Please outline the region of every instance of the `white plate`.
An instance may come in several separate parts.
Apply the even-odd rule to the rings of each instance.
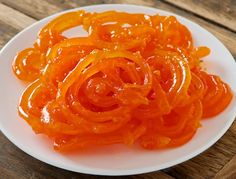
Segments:
[[[153,151],[144,150],[139,148],[129,148],[122,145],[115,145],[101,148],[96,151],[84,152],[80,154],[63,155],[52,150],[52,142],[42,135],[35,135],[31,129],[24,120],[20,119],[17,113],[17,106],[18,100],[25,86],[14,76],[11,69],[11,65],[13,58],[17,52],[32,45],[40,28],[60,13],[44,19],[30,26],[14,37],[0,52],[0,129],[15,145],[30,155],[46,163],[68,170],[84,173],[102,175],[126,175],[144,173],[163,169],[180,163],[192,158],[205,150],[215,143],[227,130],[234,120],[236,112],[236,102],[235,97],[230,105],[224,112],[213,119],[202,121],[203,127],[200,128],[192,140],[183,146],[173,149]],[[162,15],[174,15],[184,24],[189,28],[192,33],[196,46],[203,45],[210,47],[212,51],[211,55],[204,60],[208,71],[218,75],[229,84],[234,91],[236,91],[236,64],[232,56],[222,43],[218,40],[210,33],[198,25],[184,18],[172,13],[152,8],[132,5],[96,5],[80,8],[75,10],[83,9],[87,11],[98,12],[110,10],[125,11],[131,13],[138,13],[154,14],[158,13]],[[66,33],[71,36],[80,34],[75,30]]]

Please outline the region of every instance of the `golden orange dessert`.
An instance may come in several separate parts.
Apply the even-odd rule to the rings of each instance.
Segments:
[[[147,149],[154,149],[174,147],[184,144],[192,138],[200,126],[202,119],[215,116],[224,110],[230,102],[233,96],[229,86],[221,80],[219,76],[209,74],[201,69],[201,58],[210,54],[210,49],[206,47],[194,47],[190,31],[173,16],[150,15],[140,14],[131,14],[123,12],[109,11],[101,13],[88,13],[81,10],[63,14],[54,19],[41,29],[33,46],[18,53],[13,62],[13,70],[19,79],[30,83],[22,95],[19,105],[19,113],[28,123],[36,133],[45,134],[54,141],[54,148],[59,151],[78,151],[84,148],[91,148],[95,146],[119,143],[130,145],[137,143]],[[85,37],[66,38],[62,33],[66,30],[80,25],[89,34]]]

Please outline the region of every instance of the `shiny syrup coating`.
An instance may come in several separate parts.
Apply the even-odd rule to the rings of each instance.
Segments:
[[[156,149],[174,147],[182,145],[189,141],[197,131],[203,118],[209,118],[217,115],[227,107],[233,96],[229,86],[221,80],[219,76],[209,74],[200,67],[201,58],[210,54],[210,49],[206,47],[194,47],[190,31],[173,16],[134,14],[112,11],[100,13],[87,13],[83,11],[64,13],[50,22],[40,31],[33,47],[25,49],[17,54],[12,65],[15,75],[21,80],[31,82],[21,96],[19,107],[19,115],[25,119],[35,132],[44,134],[53,140],[55,150],[62,152],[74,150],[78,151],[85,148],[93,148],[100,145],[108,145],[118,143],[129,145],[137,143],[146,149]],[[63,35],[63,31],[81,25],[88,33],[87,37],[78,37],[68,38]]]

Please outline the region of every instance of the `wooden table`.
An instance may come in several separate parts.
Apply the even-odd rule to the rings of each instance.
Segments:
[[[211,32],[220,39],[236,58],[236,1],[234,0],[177,0],[166,0],[162,1],[156,0],[83,0],[0,0],[0,48],[2,48],[13,36],[24,28],[37,21],[47,16],[66,9],[95,4],[110,3],[132,3],[154,7],[176,13],[189,19],[199,24]],[[130,176],[130,178],[181,178],[236,178],[236,123],[235,121],[226,134],[212,147],[200,155],[188,161],[173,167],[161,171],[135,176]],[[0,132],[0,178],[61,178],[101,178],[99,177],[71,172],[48,165],[35,159],[23,152],[15,146]]]

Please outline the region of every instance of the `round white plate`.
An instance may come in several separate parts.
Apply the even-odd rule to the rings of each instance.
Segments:
[[[59,13],[44,19],[30,26],[15,36],[0,52],[0,129],[14,144],[28,154],[42,161],[57,167],[77,172],[101,175],[127,175],[136,174],[160,170],[180,163],[192,158],[205,150],[215,143],[227,130],[234,120],[236,113],[236,100],[234,98],[230,105],[224,112],[212,119],[202,121],[202,126],[192,140],[186,144],[180,147],[172,149],[151,151],[141,149],[137,147],[130,148],[122,145],[117,145],[102,147],[95,151],[88,151],[77,154],[63,155],[53,150],[51,141],[44,136],[40,135],[35,135],[34,133],[24,120],[19,117],[17,113],[17,106],[19,98],[25,86],[25,85],[14,76],[11,69],[11,63],[16,53],[21,50],[32,45],[36,37],[37,32],[48,22],[61,13]],[[71,11],[82,9],[93,12],[100,12],[110,10],[124,11],[131,13],[137,13],[154,14],[158,13],[162,15],[174,15],[184,24],[189,28],[192,33],[194,40],[195,46],[204,45],[209,46],[212,51],[211,55],[204,59],[208,71],[218,75],[229,84],[234,91],[236,91],[236,64],[232,56],[222,43],[210,33],[198,25],[182,17],[172,13],[152,8],[132,5],[98,5],[79,8]],[[65,32],[68,36],[80,35],[81,28]]]

